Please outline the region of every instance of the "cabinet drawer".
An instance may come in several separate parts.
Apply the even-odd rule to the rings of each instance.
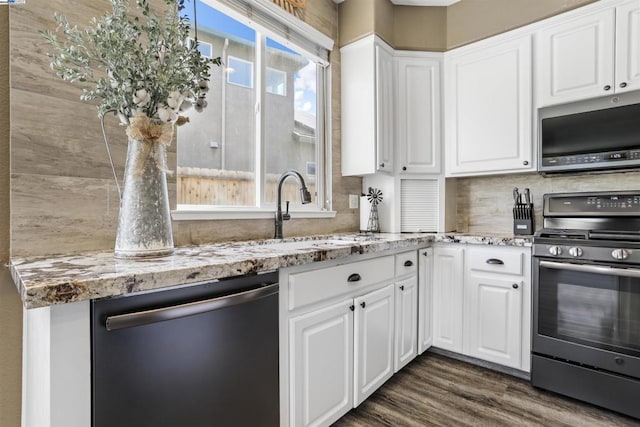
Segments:
[[[323,269],[289,275],[289,310],[293,309],[356,290],[377,283],[393,279],[394,273],[394,257],[390,255],[379,258],[351,263]]]
[[[523,275],[524,255],[523,251],[517,249],[513,250],[506,248],[493,248],[472,248],[468,251],[469,257],[469,265],[471,270],[495,273],[517,275]]]
[[[410,251],[398,254],[395,255],[395,276],[402,276],[410,274],[415,274],[417,270],[417,251],[415,250]]]

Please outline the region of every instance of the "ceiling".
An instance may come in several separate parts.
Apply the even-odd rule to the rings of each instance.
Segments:
[[[394,4],[398,5],[417,6],[448,6],[452,4],[456,3],[461,0],[389,0]],[[335,3],[341,3],[345,0],[334,0]]]

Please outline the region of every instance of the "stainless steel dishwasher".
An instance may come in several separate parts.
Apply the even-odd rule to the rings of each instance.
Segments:
[[[133,296],[117,297],[92,301],[92,411],[93,427],[148,427],[279,426],[278,323],[278,293],[277,272],[272,272]]]

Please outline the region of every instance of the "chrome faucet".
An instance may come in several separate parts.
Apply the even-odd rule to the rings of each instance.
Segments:
[[[275,239],[283,239],[283,220],[290,220],[291,217],[289,213],[289,201],[286,201],[286,213],[282,212],[281,202],[282,194],[282,187],[285,180],[290,176],[296,178],[301,187],[300,186],[301,202],[303,204],[307,204],[311,202],[311,196],[305,184],[303,177],[298,171],[292,169],[284,172],[280,177],[278,181],[277,196],[277,209],[275,217]]]

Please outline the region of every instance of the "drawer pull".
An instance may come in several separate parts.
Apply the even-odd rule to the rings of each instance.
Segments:
[[[404,266],[406,267],[410,267],[413,266],[413,261],[409,260],[408,260],[404,262]]]
[[[361,276],[359,274],[355,273],[349,276],[347,280],[349,282],[356,282],[361,280]]]
[[[486,260],[486,263],[490,265],[503,265],[504,263],[502,260],[494,258],[491,258]]]

